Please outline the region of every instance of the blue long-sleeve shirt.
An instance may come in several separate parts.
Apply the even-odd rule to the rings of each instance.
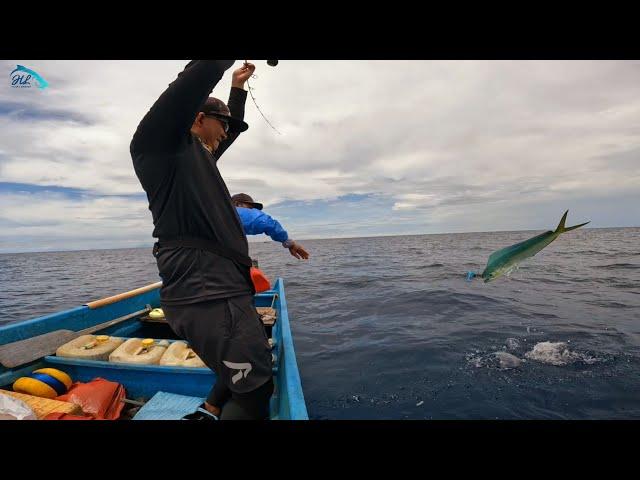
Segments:
[[[252,208],[236,207],[239,216],[246,235],[251,235],[266,234],[275,241],[280,242],[285,242],[288,238],[288,234],[279,222],[267,214],[257,209]]]

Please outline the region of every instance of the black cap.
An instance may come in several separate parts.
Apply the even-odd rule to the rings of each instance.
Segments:
[[[200,108],[199,111],[204,113],[207,115],[211,115],[222,118],[229,122],[229,126],[230,130],[240,133],[245,131],[249,128],[248,124],[241,120],[231,116],[228,106],[222,101],[214,97],[209,97]]]
[[[252,198],[248,195],[244,193],[240,193],[232,196],[231,199],[234,204],[237,203],[246,203],[252,205],[254,209],[255,208],[259,210],[263,210],[263,205],[260,203],[254,202]]]

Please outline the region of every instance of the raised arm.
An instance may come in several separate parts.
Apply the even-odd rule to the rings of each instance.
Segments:
[[[244,121],[245,108],[247,92],[244,88],[246,82],[251,76],[255,70],[255,65],[248,63],[244,63],[241,67],[235,70],[232,77],[232,85],[227,105],[229,108],[231,116]],[[218,159],[239,136],[239,132],[230,132],[228,136],[218,147],[213,156]]]
[[[189,132],[199,108],[204,102],[222,77],[224,72],[233,65],[234,61],[224,60],[192,60],[161,95],[141,121],[133,137],[130,148],[132,155],[151,152],[170,152],[178,148],[183,138]]]

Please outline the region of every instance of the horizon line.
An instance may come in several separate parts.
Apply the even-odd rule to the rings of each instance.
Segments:
[[[332,237],[308,238],[300,238],[299,241],[333,240],[354,239],[376,238],[387,237],[414,236],[445,235],[482,234],[487,233],[508,233],[519,232],[538,231],[541,229],[528,229],[524,230],[499,230],[479,231],[457,232],[424,233],[410,234],[389,234],[362,236]],[[0,252],[0,255],[39,253],[52,253],[75,252],[113,250],[138,249],[153,248],[153,243],[150,244],[132,247],[122,247],[84,248],[60,250],[13,251]],[[640,226],[628,226],[624,227],[587,227],[583,230],[610,229],[640,228]],[[274,240],[269,239],[264,240],[248,241],[248,243],[269,243]]]

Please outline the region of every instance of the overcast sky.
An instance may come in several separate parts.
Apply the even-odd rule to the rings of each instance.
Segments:
[[[275,69],[258,60],[255,79],[250,80],[258,105],[281,135],[269,127],[248,97],[245,119],[251,126],[224,155],[218,165],[231,193],[245,192],[265,205],[265,211],[281,221],[293,239],[506,230],[544,230],[554,228],[565,209],[570,209],[567,225],[591,220],[589,227],[640,226],[640,62],[632,61],[281,61]],[[159,95],[184,67],[187,61],[35,61],[20,59],[0,62],[6,85],[0,88],[0,252],[151,246],[153,225],[145,195],[135,175],[128,148],[135,127]],[[21,64],[39,73],[49,84],[48,89],[10,87],[10,72]],[[227,101],[232,70],[242,64],[238,61],[211,94]]]

